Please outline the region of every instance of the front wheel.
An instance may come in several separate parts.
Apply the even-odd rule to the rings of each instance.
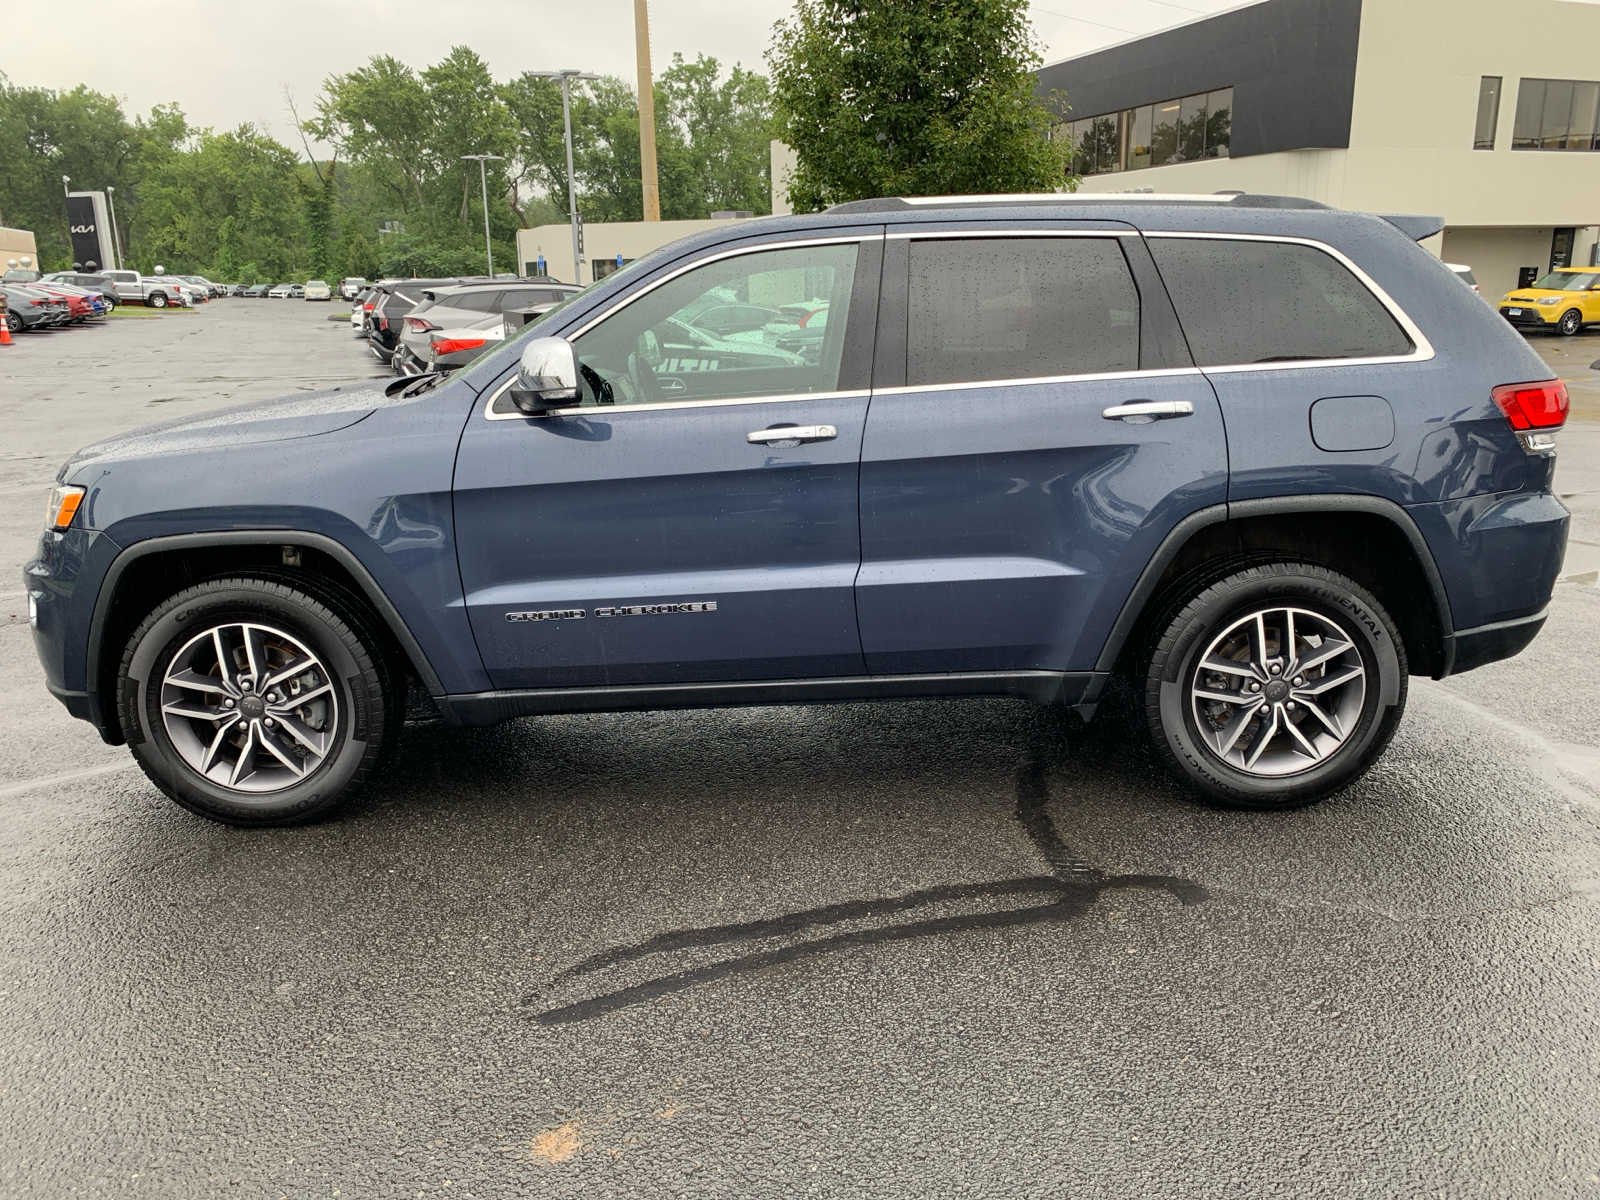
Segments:
[[[1245,809],[1284,809],[1308,805],[1348,786],[1362,776],[1391,740],[1404,708],[1408,679],[1406,651],[1390,618],[1377,601],[1354,581],[1320,566],[1284,561],[1248,568],[1209,585],[1181,604],[1156,638],[1145,664],[1146,719],[1158,754],[1177,777],[1201,797],[1224,806]]]
[[[20,334],[24,328],[24,322],[20,315],[16,313],[7,313],[6,320],[8,331],[12,334]]]
[[[147,306],[154,308],[164,308],[168,306],[168,299],[166,295],[162,293],[154,293],[147,298],[146,302]]]
[[[130,639],[121,666],[118,697],[121,728],[139,765],[162,792],[191,812],[225,824],[244,827],[292,825],[327,816],[359,790],[399,725],[398,693],[378,647],[356,618],[286,583],[270,578],[237,577],[206,581],[172,596],[146,617]]]
[[[1560,335],[1566,337],[1576,336],[1582,328],[1582,320],[1581,313],[1575,309],[1569,309],[1560,316],[1557,325],[1557,330]]]

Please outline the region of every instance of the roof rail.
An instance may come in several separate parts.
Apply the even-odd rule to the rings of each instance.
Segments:
[[[1236,207],[1290,209],[1327,209],[1331,206],[1306,198],[1232,192],[1209,194],[1157,193],[1150,191],[1111,193],[1046,193],[967,195],[917,197],[886,197],[845,202],[829,207],[826,212],[843,214],[906,211],[929,208],[1016,207],[1032,206],[1068,206],[1082,204],[1159,204],[1232,205]]]

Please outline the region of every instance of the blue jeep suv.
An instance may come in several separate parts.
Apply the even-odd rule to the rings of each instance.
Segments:
[[[1569,514],[1551,491],[1555,432],[1567,417],[1566,389],[1515,333],[1421,246],[1437,219],[1351,213],[1285,197],[1050,196],[862,201],[817,215],[744,221],[668,245],[585,290],[458,375],[349,386],[157,425],[87,447],[62,468],[38,557],[25,568],[32,625],[51,691],[113,744],[125,742],[157,787],[192,812],[236,825],[280,825],[325,816],[358,788],[398,736],[409,697],[459,726],[537,714],[933,697],[1008,696],[1074,708],[1088,720],[1115,674],[1133,681],[1157,756],[1202,798],[1247,809],[1308,804],[1356,780],[1393,736],[1413,673],[1441,678],[1517,653],[1539,632],[1563,555]]]

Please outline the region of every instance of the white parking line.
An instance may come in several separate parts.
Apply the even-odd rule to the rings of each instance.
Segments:
[[[131,760],[54,776],[41,778],[16,784],[0,787],[0,798],[22,793],[33,790],[90,778],[134,768],[137,764]]]

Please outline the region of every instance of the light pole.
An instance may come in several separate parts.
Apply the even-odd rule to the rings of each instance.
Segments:
[[[107,189],[111,220],[113,228],[113,255],[118,269],[121,269],[121,252],[120,241],[115,214],[114,199],[114,186],[108,185]]]
[[[581,287],[581,262],[582,258],[579,240],[575,187],[573,145],[570,105],[570,81],[575,80],[588,80],[600,78],[597,74],[581,72],[575,69],[563,69],[555,71],[528,72],[535,76],[561,80],[565,132],[565,144],[567,164],[567,181],[569,197],[569,211],[574,271],[574,283]]]
[[[487,154],[461,156],[463,160],[477,160],[480,165],[480,177],[482,193],[486,247],[486,256],[488,267],[488,278],[493,281],[494,273],[490,235],[489,213],[487,201],[486,166],[487,161],[502,161],[504,156]]]

